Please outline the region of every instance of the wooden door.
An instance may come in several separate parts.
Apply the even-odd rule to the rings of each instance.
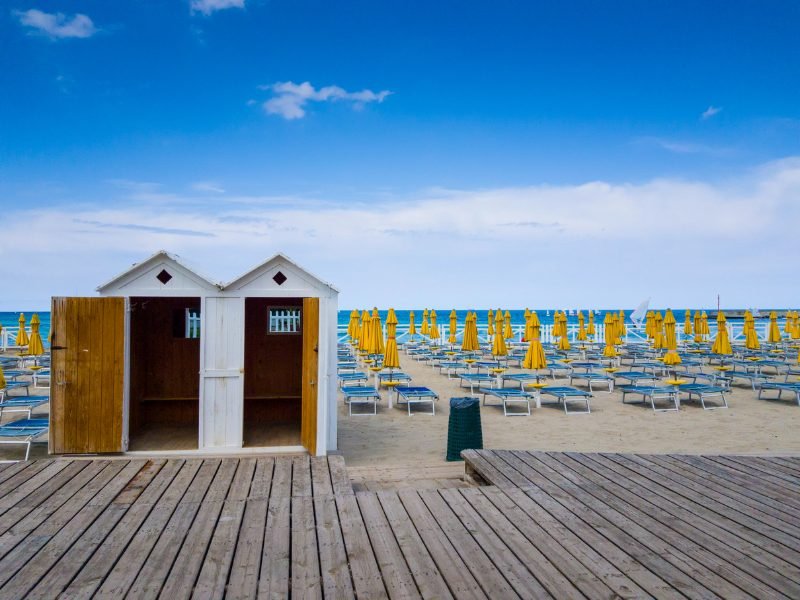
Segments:
[[[53,333],[51,349],[50,452],[55,454],[74,453],[102,453],[123,451],[123,416],[125,363],[125,299],[120,297],[88,298],[61,297],[52,299],[51,325]]]
[[[244,324],[244,298],[210,297],[205,299],[201,332],[203,348],[201,355],[202,367],[200,425],[200,446],[207,448],[241,448],[243,441]]]
[[[319,318],[319,298],[303,298],[302,327],[303,332],[302,377],[301,443],[313,457],[316,453],[317,434],[318,375]]]

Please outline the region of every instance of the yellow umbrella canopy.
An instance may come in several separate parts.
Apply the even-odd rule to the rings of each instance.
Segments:
[[[381,320],[377,308],[374,308],[372,313],[371,326],[371,334],[370,338],[371,346],[369,353],[372,354],[383,354],[385,347]]]
[[[612,319],[614,335],[614,345],[622,345],[622,334],[624,326],[621,322],[620,316],[616,313],[612,313]]]
[[[0,390],[3,390],[6,386],[7,385],[2,366],[0,366]]]
[[[477,314],[473,312],[468,312],[465,322],[465,327],[462,342],[462,350],[466,352],[471,352],[478,351],[480,347],[478,339],[477,324]]]
[[[669,365],[676,365],[681,364],[681,359],[677,352],[677,343],[676,320],[672,311],[668,308],[663,323],[665,332],[664,335],[664,346],[667,350],[664,360],[664,364]]]
[[[510,311],[506,310],[504,316],[504,335],[505,339],[510,339],[514,337],[511,325],[511,318]]]
[[[654,323],[654,311],[647,311],[646,316],[645,329],[646,337],[650,339],[655,338]]]
[[[605,346],[603,352],[603,356],[608,357],[613,357],[617,356],[617,352],[614,346],[615,336],[613,329],[613,318],[611,313],[606,312],[603,323],[604,325],[604,336]]]
[[[710,328],[708,322],[708,317],[707,313],[703,310],[701,317],[701,331],[702,335],[706,336],[710,335]]]
[[[494,335],[494,319],[495,319],[493,310],[489,309],[487,313],[487,335],[490,336]]]
[[[656,349],[664,349],[663,322],[663,318],[660,312],[655,312],[653,318],[653,323],[652,327],[653,335],[653,347]]]
[[[692,335],[693,331],[691,315],[691,311],[687,309],[684,316],[684,336],[688,336]]]
[[[416,335],[415,315],[414,311],[410,311],[409,314],[409,329],[408,331],[409,337]]]
[[[361,316],[361,328],[358,340],[359,341],[358,348],[360,352],[368,352],[372,330],[371,323],[372,318],[368,311],[364,310]]]
[[[390,308],[388,313],[386,322],[387,338],[383,362],[383,367],[389,369],[400,368],[400,364],[396,336],[397,318],[394,309]]]
[[[791,334],[791,338],[795,340],[800,339],[800,316],[797,311],[794,311],[793,316],[793,328]]]
[[[751,312],[749,310],[745,312],[744,321],[745,347],[751,350],[756,350],[760,348],[760,342],[756,332],[754,318]]]
[[[353,309],[350,314],[348,326],[347,333],[351,340],[357,339],[359,332],[359,313],[357,309]]]
[[[26,321],[24,313],[20,313],[19,320],[19,330],[16,339],[16,346],[27,346],[29,343],[29,338],[25,329]]]
[[[457,324],[457,314],[455,310],[456,309],[452,309],[449,315],[449,332],[448,343],[455,344],[457,340],[456,336]]]
[[[568,339],[567,330],[567,316],[565,312],[561,312],[559,319],[560,324],[559,327],[559,332],[560,336],[558,341],[557,348],[561,350],[570,350],[571,346]]]
[[[503,333],[503,325],[504,317],[502,311],[497,310],[495,314],[495,332],[493,341],[492,354],[495,356],[506,356],[508,352]]]
[[[728,333],[725,315],[722,311],[719,311],[717,318],[718,332],[711,349],[712,353],[723,355],[728,355],[732,354],[732,349]]]
[[[44,354],[44,350],[42,338],[39,330],[40,326],[40,320],[38,314],[33,314],[31,321],[31,334],[29,339],[28,352],[29,355],[37,356]]]
[[[588,312],[588,320],[587,333],[590,337],[596,335],[596,330],[594,317],[594,313],[591,309]]]
[[[627,335],[627,328],[625,322],[626,317],[624,311],[625,310],[619,310],[619,337],[621,338]]]
[[[768,342],[773,343],[778,343],[782,341],[782,337],[777,321],[777,314],[775,311],[771,311],[770,316],[769,332],[768,337]]]
[[[547,367],[547,362],[543,347],[539,336],[540,325],[537,317],[537,323],[531,326],[531,336],[526,354],[522,364],[523,368],[535,370]],[[534,320],[532,315],[529,321]]]
[[[784,328],[784,332],[791,334],[793,327],[793,315],[792,311],[787,311],[785,321]]]
[[[429,313],[428,309],[424,309],[423,311],[421,327],[420,332],[423,335],[427,336],[430,332],[428,320],[429,318]]]
[[[434,342],[438,341],[441,337],[437,323],[437,316],[436,311],[432,309],[429,314],[430,319],[429,336]]]
[[[531,323],[532,313],[526,308],[524,315],[525,323],[524,333],[523,337],[523,341],[530,341],[532,338],[532,327]]]
[[[585,326],[585,321],[583,313],[580,311],[578,311],[577,316],[579,326],[577,336],[577,340],[584,341],[588,338]]]

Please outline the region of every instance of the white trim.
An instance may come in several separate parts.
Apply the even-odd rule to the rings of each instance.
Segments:
[[[196,450],[189,449],[185,450],[145,450],[129,451],[124,453],[125,456],[167,457],[186,456],[201,456],[208,457],[216,455],[234,455],[244,457],[248,455],[301,454],[309,454],[304,446],[299,445],[297,446],[266,446],[244,447],[218,447],[200,448]]]
[[[331,284],[328,283],[306,269],[284,254],[279,252],[251,269],[222,286],[222,290],[238,289],[248,284],[268,270],[274,263],[285,262],[307,275],[312,279],[311,283],[313,287],[325,287],[337,293],[340,291]]]

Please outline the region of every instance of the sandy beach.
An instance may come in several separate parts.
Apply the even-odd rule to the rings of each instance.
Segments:
[[[655,413],[647,406],[621,403],[621,392],[595,388],[591,415],[566,415],[560,406],[545,404],[529,416],[505,417],[500,406],[483,406],[481,412],[484,444],[486,448],[593,452],[795,454],[800,453],[800,408],[791,400],[774,401],[760,400],[751,388],[736,383],[728,397],[729,409],[703,410],[698,403],[683,403],[679,413]],[[444,467],[450,397],[470,395],[468,388],[459,387],[459,379],[450,380],[436,370],[401,353],[402,370],[412,376],[414,385],[428,386],[440,394],[435,416],[424,414],[408,416],[405,406],[388,409],[385,390],[376,416],[348,416],[346,406],[339,404],[339,447],[349,467]]]

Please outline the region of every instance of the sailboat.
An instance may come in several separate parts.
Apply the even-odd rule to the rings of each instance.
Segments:
[[[641,327],[643,321],[645,320],[648,309],[649,308],[650,298],[648,298],[640,303],[635,310],[631,313],[630,318],[637,328]]]

